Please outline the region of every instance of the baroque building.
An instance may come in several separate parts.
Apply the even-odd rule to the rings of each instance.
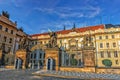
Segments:
[[[10,16],[8,12],[4,11],[2,11],[2,13],[0,15],[0,65],[6,65],[4,66],[10,65],[14,65],[15,58],[15,54],[18,49],[19,49],[19,45],[21,40],[24,36],[26,36],[28,35],[24,32],[23,31],[21,28],[17,28],[17,23],[16,21],[14,22],[10,20]],[[30,39],[29,35],[28,38]]]
[[[98,72],[100,72],[100,70],[108,68],[113,69],[119,69],[120,67],[120,34],[120,27],[119,25],[115,25],[107,24],[106,25],[102,24],[102,25],[91,26],[79,28],[75,28],[68,30],[56,31],[57,35],[57,44],[62,50],[61,64],[59,64],[63,66],[84,67],[85,63],[84,61],[85,61],[83,54],[83,52],[82,52],[84,49],[83,43],[88,46],[91,45],[95,48],[94,51],[94,58],[95,56],[94,63],[95,63],[94,67],[97,68],[98,68]],[[35,47],[34,46],[42,46],[40,47],[39,47],[44,54],[44,49],[42,47],[43,46],[48,44],[50,38],[48,33],[42,33],[40,34],[35,34],[31,35],[31,36],[33,40],[32,44],[34,45],[33,47],[35,50]],[[92,65],[91,62],[86,60],[88,62],[85,64],[89,65]],[[86,39],[84,38],[88,36],[88,38],[86,38],[87,41],[84,40]],[[73,62],[70,60],[74,58]],[[89,43],[88,45],[89,41],[91,42],[90,45]],[[42,63],[45,64],[47,63]],[[88,43],[86,42],[88,41]],[[32,55],[34,55],[33,53]],[[91,56],[90,54],[89,56]],[[108,65],[107,63],[108,61]]]
[[[53,32],[52,31],[44,33],[38,34],[29,35],[24,32],[22,28],[17,29],[17,22],[12,22],[10,19],[10,15],[6,12],[4,10],[0,16],[0,65],[4,65],[7,67],[15,68],[18,69],[23,68],[23,69],[27,68],[38,69],[53,70],[70,71],[74,71],[81,72],[79,71],[88,72],[99,72],[97,73],[105,72],[120,73],[120,25],[104,24],[93,26],[84,27],[80,28],[76,28],[74,23],[73,28],[68,30],[64,30]]]

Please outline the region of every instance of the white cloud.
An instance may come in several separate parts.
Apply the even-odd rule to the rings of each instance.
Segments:
[[[100,13],[101,9],[99,7],[87,6],[88,7],[74,8],[66,7],[62,7],[48,8],[41,8],[37,7],[39,8],[34,8],[34,10],[38,10],[38,11],[50,14],[55,14],[63,18],[70,17],[88,17],[89,18],[94,17]]]
[[[26,1],[23,0],[0,0],[0,4],[7,5],[14,5],[16,7],[22,7],[24,2]]]

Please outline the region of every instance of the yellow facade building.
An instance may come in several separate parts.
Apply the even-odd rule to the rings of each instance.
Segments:
[[[27,35],[25,32],[23,32],[22,28],[18,29],[17,27],[17,23],[16,21],[14,22],[10,20],[10,14],[9,16],[8,12],[4,11],[0,14],[0,65],[14,65],[15,54],[16,52],[19,48],[19,44],[22,38]]]
[[[16,23],[9,20],[10,19],[3,14],[5,13],[2,13],[0,17],[0,46],[3,48],[3,52],[6,53],[8,52],[13,53],[14,51],[15,38],[17,31]]]
[[[96,39],[96,50],[97,54],[96,52],[97,56],[97,60],[96,58],[98,67],[106,67],[102,64],[102,60],[107,59],[111,60],[112,62],[112,66],[110,67],[116,68],[116,67],[120,68],[120,28],[119,27],[117,28],[111,27],[111,28],[100,30],[100,33],[99,33],[95,35]]]
[[[59,47],[63,47],[65,51],[69,54],[77,54],[76,58],[80,55],[76,53],[80,53],[79,49],[80,50],[81,50],[83,46],[82,44],[83,42],[84,37],[88,35],[92,36],[91,37],[91,41],[94,43],[92,43],[95,48],[95,67],[99,69],[101,69],[97,71],[100,72],[100,70],[105,69],[116,69],[116,70],[120,68],[120,27],[116,25],[111,25],[107,24],[109,25],[101,25],[91,26],[80,28],[75,28],[68,30],[56,31],[58,39],[57,40],[58,45]],[[36,45],[47,45],[47,44],[49,41],[49,34],[47,33],[42,33],[40,34],[34,34],[32,35],[33,43],[34,47]],[[111,62],[107,64],[111,66],[108,66],[104,64],[104,60],[108,60],[106,61]],[[71,48],[70,49],[71,45],[73,48],[71,49],[76,48],[78,49],[78,51],[74,51],[70,50]],[[103,70],[104,72],[106,71],[104,70]],[[83,57],[82,55],[81,57]]]

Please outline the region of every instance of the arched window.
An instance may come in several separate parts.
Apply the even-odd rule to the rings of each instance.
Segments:
[[[2,30],[2,25],[0,25],[0,30]]]
[[[8,28],[5,28],[5,32],[8,32]]]

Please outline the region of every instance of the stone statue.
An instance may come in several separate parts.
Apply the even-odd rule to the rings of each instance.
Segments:
[[[83,46],[85,47],[89,47],[93,46],[92,39],[91,41],[91,36],[85,36],[83,40]]]
[[[0,47],[0,50],[5,51],[5,44],[3,42]]]
[[[27,36],[24,36],[20,42],[19,45],[20,45],[20,49],[27,49],[27,45],[28,47],[27,43],[28,39],[27,41]]]
[[[49,33],[50,39],[48,45],[49,48],[53,48],[57,47],[57,34],[55,32],[51,32]]]

